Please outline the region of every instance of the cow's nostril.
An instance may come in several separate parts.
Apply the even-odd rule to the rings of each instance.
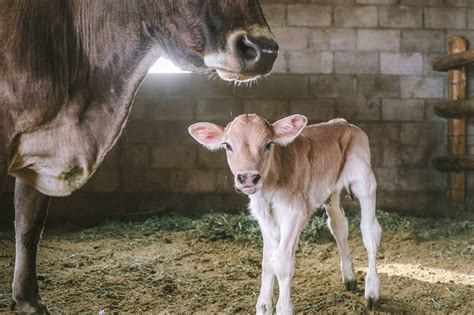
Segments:
[[[238,181],[242,184],[244,184],[246,180],[246,176],[241,174],[238,174],[237,177]]]
[[[242,58],[248,61],[258,61],[261,52],[261,48],[258,45],[258,44],[251,40],[246,36],[241,36],[243,37],[240,37],[236,44],[237,46],[237,51]]]
[[[256,174],[255,176],[254,174],[254,177],[252,181],[255,186],[260,180],[261,178],[261,175],[260,174]]]

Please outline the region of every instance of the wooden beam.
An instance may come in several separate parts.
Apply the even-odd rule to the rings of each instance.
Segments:
[[[454,156],[440,157],[433,160],[432,163],[433,167],[439,171],[444,172],[453,172],[470,171],[474,171],[474,156],[470,155],[463,155],[461,156]]]
[[[467,137],[466,133],[467,127],[466,125],[467,121],[465,117],[463,118],[456,118],[448,120],[448,154],[452,156],[461,156],[465,155]],[[466,207],[465,206],[466,175],[465,171],[459,171],[457,172],[450,172],[448,175],[448,194],[453,205],[462,208]],[[466,70],[464,66],[460,69],[448,70],[448,100],[466,100]],[[466,39],[459,36],[451,36],[448,41],[448,53],[451,55],[460,53],[466,50],[467,44]]]
[[[460,68],[468,65],[474,62],[474,50],[468,50],[461,52],[457,53],[443,56],[437,58],[432,62],[432,66],[435,71],[447,71],[453,69]]]
[[[436,115],[441,117],[448,118],[460,118],[469,116],[474,115],[474,99],[470,99],[468,100],[458,100],[446,101],[438,103],[434,106],[434,111]]]

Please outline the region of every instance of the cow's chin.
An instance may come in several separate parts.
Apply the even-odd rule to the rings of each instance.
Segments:
[[[249,83],[257,80],[259,79],[261,75],[253,73],[248,73],[232,72],[227,70],[221,69],[215,69],[216,72],[220,78],[226,81],[234,82]]]

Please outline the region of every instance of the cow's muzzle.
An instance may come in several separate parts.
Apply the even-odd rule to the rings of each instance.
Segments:
[[[222,79],[230,81],[248,81],[256,79],[260,76],[269,74],[278,55],[279,47],[273,36],[267,28],[252,28],[249,30],[240,30],[232,32],[227,38],[226,49],[223,51],[207,55],[204,58],[206,66],[215,70]]]
[[[238,189],[244,193],[250,195],[254,194],[262,185],[262,180],[261,174],[257,171],[239,171],[235,176],[235,184],[237,189]]]

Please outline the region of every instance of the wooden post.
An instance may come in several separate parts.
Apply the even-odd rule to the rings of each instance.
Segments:
[[[466,149],[466,117],[461,118],[456,118],[448,120],[448,155],[465,155]],[[450,172],[448,175],[448,194],[453,204],[453,205],[464,208],[465,204],[466,171],[459,171],[457,172]],[[461,67],[461,68],[448,71],[448,100],[462,100],[466,99],[466,71],[465,67]],[[463,37],[457,36],[453,36],[449,38],[448,45],[448,52],[450,55],[462,52],[466,50],[466,41]]]

